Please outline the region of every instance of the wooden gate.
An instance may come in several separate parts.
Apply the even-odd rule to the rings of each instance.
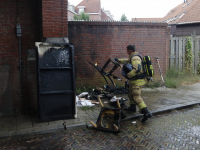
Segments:
[[[170,68],[174,67],[175,68],[179,70],[181,70],[185,69],[185,47],[188,38],[191,38],[192,50],[193,56],[192,65],[194,73],[197,73],[197,69],[199,62],[200,43],[200,37],[171,37],[170,42],[170,51],[169,58]]]

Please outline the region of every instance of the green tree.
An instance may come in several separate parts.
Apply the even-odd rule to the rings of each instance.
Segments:
[[[84,13],[83,11],[80,16],[79,16],[75,14],[74,16],[74,20],[90,20],[90,19],[89,15]]]
[[[121,21],[128,21],[128,20],[125,14],[124,13],[121,17]]]
[[[74,16],[74,20],[79,20],[79,16],[75,14]]]

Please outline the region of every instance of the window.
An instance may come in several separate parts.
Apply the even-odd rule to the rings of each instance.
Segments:
[[[79,8],[79,13],[80,15],[83,11],[84,13],[84,8]]]
[[[79,10],[79,12],[77,13],[81,14],[83,12],[84,13],[85,6],[78,6]]]

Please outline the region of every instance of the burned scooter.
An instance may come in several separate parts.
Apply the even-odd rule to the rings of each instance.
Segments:
[[[92,63],[88,61],[89,65],[90,64],[97,69],[100,74],[102,75],[108,85],[108,80],[105,78],[108,77],[111,82],[115,88],[116,86],[116,85],[113,81],[111,77],[115,78],[114,79],[122,81],[123,80],[118,77],[112,74],[117,68],[121,68],[120,64],[115,61],[113,61],[113,60],[109,58],[102,68],[101,68],[96,64],[92,64]],[[108,72],[105,71],[105,70],[109,63],[111,63],[115,66]]]
[[[104,86],[104,87],[107,91],[112,92],[115,94],[126,94],[128,91],[128,83],[126,80],[125,85],[124,87],[117,87],[115,83],[112,79],[112,78],[119,81],[122,81],[122,79],[114,75],[113,76],[113,72],[118,68],[122,68],[121,67],[119,63],[115,61],[110,58],[106,61],[106,62],[102,68],[101,68],[96,64],[92,64],[92,63],[88,61],[89,65],[90,64],[97,69],[98,72],[102,75],[105,80],[107,84],[107,85]],[[108,72],[107,72],[104,70],[108,67],[109,63],[112,63],[114,65],[112,69]],[[113,87],[108,85],[108,82],[107,77],[110,80],[113,86]]]

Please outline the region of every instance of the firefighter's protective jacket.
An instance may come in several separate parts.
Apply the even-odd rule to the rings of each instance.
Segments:
[[[129,54],[129,59],[118,59],[119,63],[130,63],[130,61],[133,67],[133,70],[131,71],[127,74],[128,78],[132,78],[137,75],[143,73],[143,69],[141,68],[140,72],[138,73],[136,73],[138,69],[138,64],[140,64],[142,66],[142,61],[140,57],[138,56],[131,57],[134,55],[138,55],[138,52],[133,52],[130,56]],[[145,81],[144,79],[135,79],[133,80],[129,80],[129,83],[132,84],[136,85],[141,86],[147,83]]]

